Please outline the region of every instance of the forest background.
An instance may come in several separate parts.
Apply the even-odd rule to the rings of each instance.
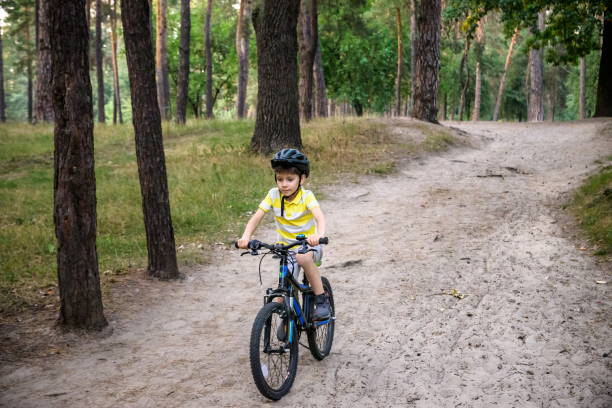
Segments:
[[[389,0],[351,0],[339,1],[321,0],[319,4],[319,31],[324,81],[329,103],[328,112],[342,114],[359,113],[392,114],[395,101],[398,52],[398,11],[400,7],[402,63],[401,95],[404,115],[408,112],[411,86],[410,13],[406,12],[404,2]],[[481,58],[482,76],[480,119],[491,120],[512,34],[506,29],[498,12],[489,13],[484,21],[485,36],[481,57],[477,46],[465,47],[469,37],[475,37],[463,18],[457,18],[462,11],[451,4],[443,8],[440,57],[439,120],[471,118],[475,94],[477,59]],[[4,0],[3,27],[4,88],[7,120],[34,122],[34,104],[36,77],[36,0]],[[236,118],[238,58],[235,46],[239,4],[234,0],[211,0],[212,103],[215,118]],[[99,16],[101,26],[102,82],[96,76],[96,10],[94,0],[90,7],[90,64],[93,90],[103,82],[105,120],[120,121],[116,113],[111,28],[114,23],[119,41],[115,41],[117,52],[118,83],[122,120],[130,123],[129,84],[120,20],[115,0],[102,1]],[[559,64],[545,58],[544,75],[544,108],[546,120],[570,120],[579,118],[580,84],[580,65],[578,57]],[[191,2],[190,69],[187,116],[197,118],[205,114],[206,62],[204,27],[208,1]],[[503,120],[522,121],[527,119],[528,71],[529,29],[519,31],[507,75],[499,116]],[[171,115],[175,114],[178,78],[181,20],[180,1],[170,0],[167,5],[167,53]],[[584,56],[585,116],[590,117],[594,113],[600,53],[597,49]],[[257,89],[257,70],[249,69],[247,95],[248,116],[254,118]],[[255,35],[250,35],[249,66],[255,68],[257,61]],[[156,6],[153,2],[152,28],[155,37]],[[98,92],[93,92],[94,112],[98,112]],[[462,88],[465,88],[464,109],[460,108]],[[550,56],[554,54],[554,48],[548,47],[544,53]]]
[[[151,37],[156,54],[157,102],[163,121],[164,142],[169,171],[168,178],[179,257],[187,247],[195,251],[182,257],[188,262],[203,262],[201,247],[233,232],[228,221],[243,218],[268,183],[266,159],[249,153],[248,143],[257,113],[259,50],[249,14],[257,1],[158,1],[151,7]],[[605,2],[553,3],[559,13],[550,15],[547,1],[525,2],[525,10],[502,10],[493,0],[442,1],[442,18],[439,53],[434,56],[441,69],[437,78],[437,120],[570,120],[595,115],[598,80],[610,80],[598,72]],[[413,112],[415,84],[429,74],[414,75],[415,1],[387,0],[303,1],[298,24],[300,116],[307,153],[320,165],[319,174],[353,171],[383,173],[393,170],[393,162],[383,158],[390,141],[384,125],[367,122],[308,121],[312,117],[383,116],[408,116]],[[1,128],[2,207],[0,304],[10,308],[18,303],[35,304],[37,297],[55,293],[56,270],[50,266],[58,251],[56,237],[51,234],[54,217],[50,212],[53,178],[52,112],[41,88],[50,81],[48,57],[49,42],[40,26],[45,3],[38,0],[1,0],[2,36],[0,40],[0,120],[10,122]],[[129,104],[130,86],[118,0],[90,0],[85,5],[89,35],[89,61],[95,129],[97,194],[92,196],[98,209],[97,245],[102,274],[113,276],[143,265],[146,254],[135,164],[133,132],[130,125],[135,95]],[[312,109],[304,107],[306,54],[316,49],[312,64]],[[448,136],[442,130],[430,132],[425,144],[411,149],[426,149],[443,145]],[[539,32],[528,22],[540,14],[557,31]],[[317,37],[306,33],[311,27],[305,5],[315,5]],[[566,30],[578,28],[579,41],[572,42]],[[150,256],[155,237],[152,233],[147,242]],[[534,94],[541,103],[533,116]],[[166,180],[165,168],[153,180]],[[163,160],[163,149],[149,157]],[[427,7],[422,7],[425,23],[429,22]],[[533,75],[540,63],[544,74]],[[174,254],[174,237],[167,241]],[[166,226],[173,230],[168,211]]]

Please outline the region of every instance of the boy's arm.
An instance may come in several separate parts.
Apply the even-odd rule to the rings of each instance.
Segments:
[[[248,249],[248,243],[256,229],[259,224],[265,215],[266,214],[262,209],[258,208],[257,210],[250,219],[247,224],[241,238],[237,242],[239,248]]]
[[[326,222],[325,217],[320,207],[315,207],[311,209],[311,214],[312,212],[316,225],[316,233],[308,238],[308,243],[313,246],[319,245],[319,238],[325,237],[326,227]]]

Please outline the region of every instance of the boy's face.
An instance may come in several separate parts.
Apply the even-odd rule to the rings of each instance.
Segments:
[[[296,174],[289,171],[276,171],[276,182],[280,192],[283,196],[288,197],[293,195],[297,190],[300,183],[300,178],[302,178],[302,184],[305,179],[305,175],[299,176]]]

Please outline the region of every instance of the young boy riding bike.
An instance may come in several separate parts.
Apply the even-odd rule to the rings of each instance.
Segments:
[[[267,212],[273,209],[279,241],[285,244],[296,241],[296,236],[300,234],[307,235],[309,247],[315,250],[302,254],[296,254],[297,263],[302,268],[314,292],[316,308],[313,315],[313,320],[325,320],[330,318],[330,305],[325,295],[317,264],[322,258],[322,249],[319,243],[319,239],[325,236],[325,217],[313,193],[301,187],[309,175],[309,161],[305,155],[296,149],[283,149],[274,155],[271,165],[275,173],[276,188],[271,189],[247,224],[241,238],[237,242],[238,247],[248,249],[248,243],[259,224]]]

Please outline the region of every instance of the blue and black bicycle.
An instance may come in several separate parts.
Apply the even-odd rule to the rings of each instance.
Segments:
[[[268,244],[255,240],[249,241],[249,251],[242,254],[261,255],[260,249],[270,250],[262,255],[272,254],[281,260],[278,286],[276,289],[268,288],[264,297],[264,305],[257,315],[252,327],[250,342],[250,361],[253,378],[258,389],[266,397],[273,400],[278,400],[288,393],[294,381],[297,372],[299,343],[308,348],[315,359],[322,360],[330,353],[334,336],[335,312],[332,288],[328,280],[322,276],[322,283],[331,308],[331,318],[324,321],[313,321],[311,317],[314,310],[315,296],[305,276],[302,283],[299,283],[289,267],[293,261],[292,248],[299,247],[296,253],[306,253],[314,249],[309,248],[304,235],[298,235],[296,242],[285,245],[281,244]],[[302,332],[307,332],[308,346],[303,345],[300,341]],[[328,244],[328,238],[321,238],[319,244]]]

